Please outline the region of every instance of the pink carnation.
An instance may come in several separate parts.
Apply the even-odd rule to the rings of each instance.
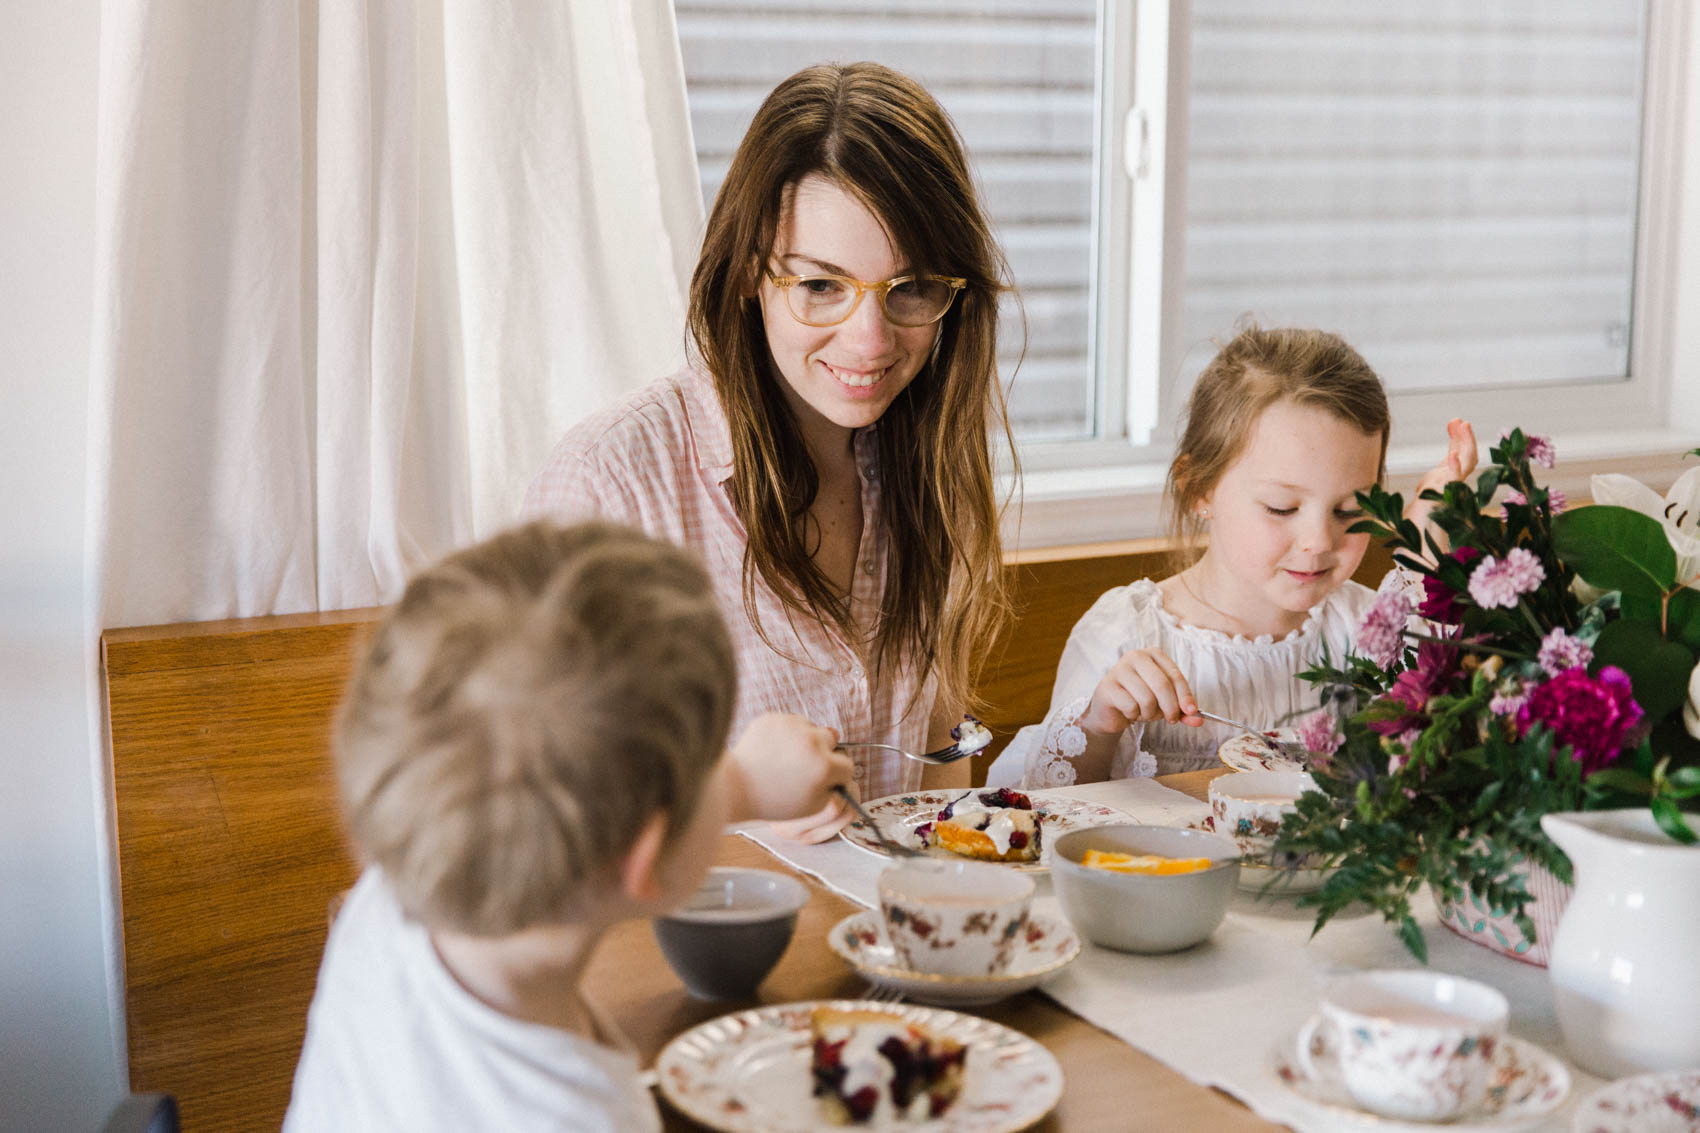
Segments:
[[[1320,709],[1305,718],[1300,724],[1298,730],[1298,737],[1310,753],[1331,754],[1337,750],[1345,738],[1337,732],[1332,714],[1327,709]]]
[[[1489,703],[1489,711],[1497,716],[1507,716],[1516,715],[1521,711],[1527,700],[1527,696],[1519,691],[1514,693],[1496,693]]]
[[[1507,491],[1500,513],[1501,520],[1509,519],[1509,505],[1526,505],[1528,501],[1525,495],[1514,489]],[[1555,489],[1549,489],[1547,495],[1548,507],[1551,514],[1556,515],[1564,511],[1567,505],[1567,498],[1563,492]]]
[[[1532,689],[1516,718],[1520,731],[1526,733],[1533,724],[1541,723],[1553,732],[1556,744],[1571,747],[1573,759],[1582,764],[1584,773],[1596,772],[1616,759],[1644,713],[1633,697],[1631,679],[1620,668],[1607,665],[1594,677],[1584,668],[1569,669]]]
[[[1539,434],[1525,433],[1525,453],[1530,462],[1548,469],[1555,467],[1556,461],[1556,452],[1554,444],[1549,436]],[[1502,441],[1510,435],[1510,430],[1500,432],[1498,440]]]
[[[1537,658],[1539,665],[1552,677],[1565,671],[1590,664],[1593,659],[1593,651],[1588,645],[1560,628],[1554,628],[1542,641]]]
[[[1401,591],[1386,591],[1379,594],[1365,615],[1357,631],[1356,642],[1361,653],[1382,668],[1389,668],[1400,659],[1403,652],[1405,621],[1412,609],[1411,600]]]
[[[1512,548],[1503,561],[1488,555],[1474,570],[1469,581],[1469,592],[1479,607],[1486,608],[1515,608],[1521,595],[1535,591],[1545,578],[1544,568],[1537,557],[1525,548]]]

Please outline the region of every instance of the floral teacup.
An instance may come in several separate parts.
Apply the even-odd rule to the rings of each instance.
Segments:
[[[1322,1000],[1320,1013],[1299,1031],[1296,1058],[1313,1079],[1324,1076],[1314,1060],[1330,1054],[1347,1093],[1363,1108],[1383,1116],[1422,1121],[1443,1121],[1480,1106],[1488,1086],[1495,1048],[1505,1034],[1509,1007],[1503,994],[1481,983],[1436,972],[1384,970],[1360,973],[1333,983]]]
[[[881,911],[887,937],[900,961],[912,971],[959,977],[980,977],[1002,973],[1010,965],[1027,922],[1035,883],[1023,873],[979,862],[918,858],[906,860],[883,871],[878,882]]]

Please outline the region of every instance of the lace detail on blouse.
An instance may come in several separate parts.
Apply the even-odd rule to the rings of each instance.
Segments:
[[[1086,751],[1086,737],[1078,722],[1089,705],[1090,697],[1080,697],[1064,705],[1047,720],[1041,742],[1030,754],[1023,778],[1024,785],[1035,788],[1069,787],[1076,782],[1077,774],[1072,760]]]

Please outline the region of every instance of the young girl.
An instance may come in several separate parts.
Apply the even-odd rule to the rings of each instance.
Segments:
[[[974,668],[1008,612],[987,427],[1008,428],[996,368],[997,303],[1006,271],[977,199],[959,139],[945,112],[919,84],[880,65],[814,66],[781,82],[756,113],[714,202],[690,292],[691,367],[580,423],[561,441],[528,493],[525,511],[565,520],[596,514],[630,524],[695,550],[707,564],[734,634],[740,683],[734,730],[763,711],[793,712],[835,729],[846,741],[874,741],[917,752],[941,746],[971,700]],[[864,799],[921,787],[921,764],[857,748],[857,783]],[[833,808],[788,832],[811,840],[831,836],[848,817]],[[965,762],[928,770],[930,785],[967,784]]]
[[[1194,715],[1200,706],[1261,729],[1316,705],[1316,696],[1296,674],[1328,655],[1345,654],[1375,593],[1350,580],[1367,547],[1368,535],[1346,533],[1360,515],[1354,495],[1382,479],[1390,422],[1381,381],[1357,352],[1337,336],[1319,331],[1250,327],[1226,345],[1200,375],[1190,400],[1186,425],[1167,479],[1173,532],[1183,548],[1208,531],[1208,546],[1191,565],[1163,581],[1141,580],[1105,593],[1074,627],[1060,662],[1050,710],[1044,723],[1021,730],[990,770],[988,785],[1057,786],[1116,777],[1149,776],[1214,766],[1216,746],[1235,732]],[[1454,420],[1447,460],[1424,477],[1418,490],[1468,475],[1476,460],[1470,426]],[[1426,517],[1427,504],[1407,513]]]

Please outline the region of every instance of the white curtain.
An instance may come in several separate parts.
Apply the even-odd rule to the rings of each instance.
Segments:
[[[513,520],[526,484],[564,428],[601,404],[675,368],[683,358],[684,291],[703,219],[674,21],[669,0],[245,0],[108,0],[102,11],[90,544],[102,577],[101,624],[118,626],[372,605],[393,599],[410,569]]]

